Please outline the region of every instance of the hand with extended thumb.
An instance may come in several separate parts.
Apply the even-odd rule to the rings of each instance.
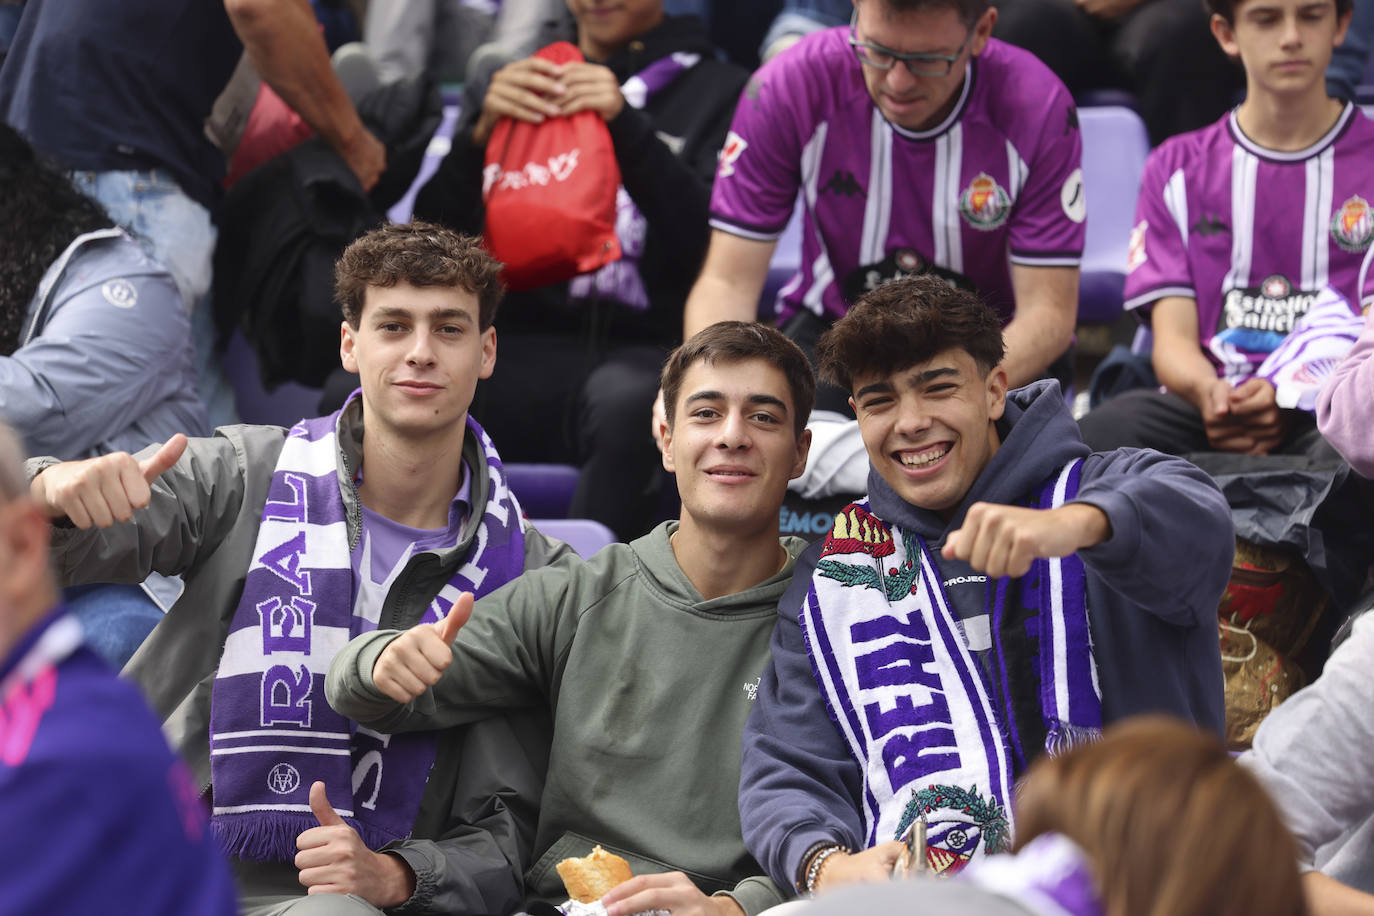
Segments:
[[[332,807],[327,797],[325,785],[322,781],[316,781],[311,785],[309,796],[310,807],[320,825],[325,827],[343,825],[344,821]]]
[[[403,633],[386,646],[374,665],[373,680],[377,689],[398,702],[407,703],[421,695],[439,680],[443,672],[452,662],[452,645],[462,627],[472,615],[474,596],[466,591],[458,599],[444,620],[431,624],[420,624]]]
[[[139,460],[125,452],[116,452],[85,460],[64,462],[47,467],[34,477],[30,485],[30,495],[49,518],[67,518],[77,528],[106,528],[132,518],[134,512],[150,505],[152,483],[178,461],[186,449],[188,441],[185,435],[175,434],[150,457]]]

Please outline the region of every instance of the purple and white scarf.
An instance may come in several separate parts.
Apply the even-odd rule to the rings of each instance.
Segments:
[[[622,252],[621,258],[604,265],[596,271],[573,278],[569,286],[569,298],[574,300],[598,298],[610,300],[639,311],[647,310],[650,304],[639,268],[639,261],[644,251],[648,227],[645,219],[622,184],[617,191],[616,231]],[[643,109],[651,98],[700,61],[700,54],[678,52],[656,60],[621,84],[621,91],[627,103],[635,109]],[[659,137],[671,145],[671,138]]]
[[[1093,870],[1082,848],[1061,834],[1049,833],[1038,836],[1015,855],[991,856],[977,863],[961,876],[991,892],[1015,901],[1037,916],[1102,916],[1103,911]]]
[[[895,837],[921,813],[928,820],[928,863],[936,872],[957,873],[978,855],[1004,851],[1010,844],[1012,790],[1017,760],[1024,762],[1014,710],[1000,708],[996,697],[1036,696],[1046,750],[1053,753],[1101,733],[1101,702],[1089,636],[1083,568],[1078,556],[1036,561],[1018,584],[1022,609],[1012,609],[1008,578],[990,589],[993,659],[1001,684],[990,684],[964,639],[941,584],[941,576],[925,543],[915,533],[883,523],[862,500],[844,509],[827,539],[799,617],[814,673],[831,715],[863,771],[863,810],[868,845]],[[1055,508],[1076,495],[1082,460],[1074,460],[1043,485],[1031,504],[1038,509]],[[1001,631],[1026,630],[1029,622],[1039,637],[1017,645]],[[1032,663],[1041,674],[1038,686],[1022,682]],[[1022,613],[1017,626],[998,627],[1014,610]],[[1035,659],[1006,659],[1032,651]]]
[[[318,824],[309,807],[309,785],[322,779],[332,805],[373,850],[410,834],[434,757],[438,737],[433,732],[385,736],[360,727],[334,712],[325,700],[324,681],[331,661],[350,639],[377,626],[353,611],[350,540],[338,466],[337,422],[342,410],[330,416],[303,420],[290,430],[274,471],[245,585],[231,624],[213,687],[211,722],[211,765],[214,794],[212,828],[227,854],[250,860],[291,861],[298,834]],[[493,445],[476,422],[468,417],[468,434],[476,437],[486,461],[491,487],[468,558],[425,610],[421,623],[442,620],[463,590],[480,597],[521,574],[524,566],[524,519]]]
[[[1338,293],[1327,286],[1318,296],[1308,311],[1296,321],[1292,329],[1275,350],[1270,353],[1256,371],[1258,376],[1267,380],[1274,386],[1277,406],[1314,412],[1316,397],[1323,383],[1353,347],[1363,329],[1364,317]]]

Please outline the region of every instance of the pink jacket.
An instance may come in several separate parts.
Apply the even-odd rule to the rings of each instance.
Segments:
[[[1353,348],[1323,385],[1316,402],[1317,423],[1321,432],[1360,475],[1374,479],[1374,310],[1366,312],[1364,328]]]

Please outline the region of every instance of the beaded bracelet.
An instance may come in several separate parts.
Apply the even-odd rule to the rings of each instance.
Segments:
[[[838,853],[850,854],[851,850],[841,845],[830,845],[815,853],[808,866],[805,878],[805,892],[813,896],[816,890],[815,886],[824,862],[832,855]]]

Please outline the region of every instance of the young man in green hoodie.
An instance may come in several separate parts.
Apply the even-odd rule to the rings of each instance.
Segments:
[[[326,695],[335,709],[383,733],[422,730],[478,719],[500,709],[547,707],[554,716],[553,746],[536,836],[537,861],[525,878],[530,901],[566,898],[553,866],[565,857],[586,855],[596,843],[627,858],[637,877],[604,897],[610,916],[663,908],[675,914],[754,914],[784,899],[743,846],[737,806],[741,733],[765,668],[776,607],[804,542],[778,536],[779,511],[788,481],[802,472],[811,437],[804,427],[814,399],[814,377],[804,353],[777,331],[753,323],[729,322],[708,327],[670,355],[662,376],[666,405],[664,467],[677,475],[682,517],[629,544],[612,545],[576,569],[533,571],[474,604],[464,598],[441,624],[378,632],[351,642],[331,666]]]

